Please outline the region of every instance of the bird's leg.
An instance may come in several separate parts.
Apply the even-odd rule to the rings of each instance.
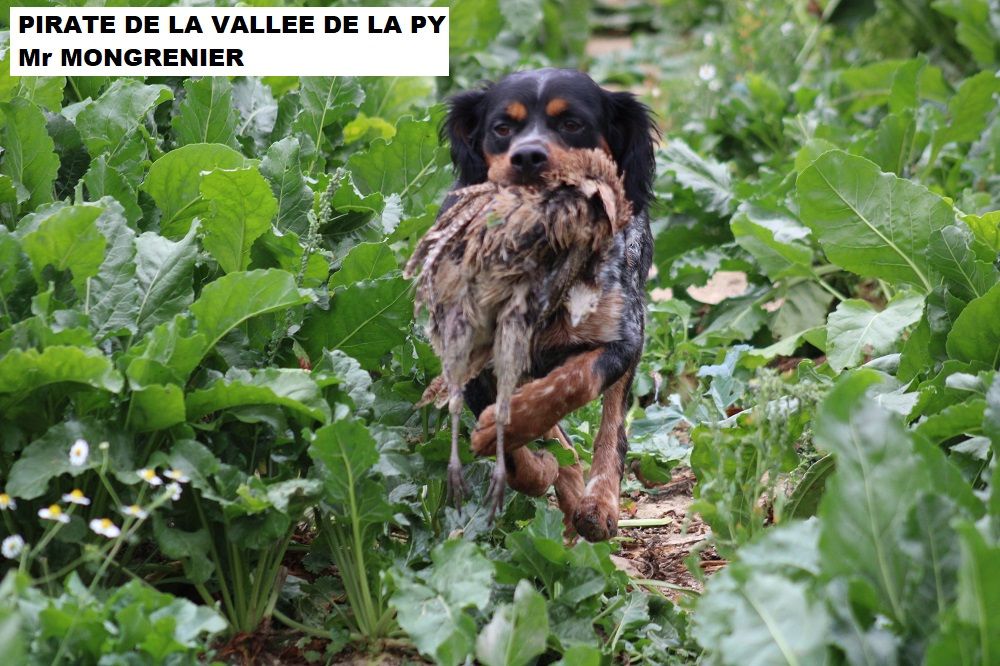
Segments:
[[[452,386],[450,390],[449,405],[449,410],[451,418],[451,451],[447,471],[448,501],[453,502],[456,509],[460,510],[463,501],[468,492],[468,488],[462,474],[462,465],[459,453],[459,438],[460,420],[463,403],[463,398],[460,387]]]
[[[506,483],[506,460],[504,452],[504,430],[510,419],[510,395],[498,396],[496,426],[496,463],[491,478],[488,496],[490,504],[489,521],[492,523],[497,512],[503,505]]]

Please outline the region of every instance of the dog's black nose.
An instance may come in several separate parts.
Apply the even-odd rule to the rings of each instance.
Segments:
[[[544,146],[537,144],[532,144],[517,148],[511,155],[510,160],[512,165],[517,172],[524,176],[530,177],[538,175],[546,165],[548,160],[548,153]]]

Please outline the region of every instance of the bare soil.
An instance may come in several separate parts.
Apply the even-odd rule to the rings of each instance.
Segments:
[[[704,543],[710,534],[710,529],[697,514],[690,511],[695,480],[690,468],[678,468],[670,482],[662,486],[634,493],[629,498],[623,498],[622,518],[668,518],[671,522],[663,526],[622,528],[619,533],[621,549],[614,559],[616,565],[637,580],[662,581],[670,586],[656,586],[667,596],[677,603],[686,595],[686,591],[700,593],[703,589],[702,582],[690,572],[685,561],[692,552],[696,552],[701,573],[710,575],[726,564],[711,547],[706,547]]]

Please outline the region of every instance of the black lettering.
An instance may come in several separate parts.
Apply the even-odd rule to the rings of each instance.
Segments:
[[[41,51],[38,49],[19,49],[19,60],[20,66],[25,67],[41,66]]]

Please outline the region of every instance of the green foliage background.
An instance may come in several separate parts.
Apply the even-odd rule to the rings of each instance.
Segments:
[[[0,509],[5,537],[20,534],[27,546],[0,564],[0,638],[12,663],[186,663],[233,660],[247,633],[265,636],[266,650],[314,663],[382,653],[440,663],[975,664],[1000,664],[1000,469],[1000,272],[1000,5],[994,0],[665,1],[661,3],[464,0],[451,4],[452,74],[449,78],[12,78],[5,48],[0,76]],[[490,463],[467,461],[474,498],[460,513],[445,504],[446,419],[438,409],[412,407],[440,367],[413,317],[410,286],[399,270],[453,180],[446,149],[437,139],[445,95],[516,69],[549,65],[584,68],[605,85],[636,90],[657,114],[666,137],[657,154],[656,250],[646,349],[629,414],[632,468],[648,481],[667,481],[676,464],[690,465],[696,475],[695,504],[728,566],[674,604],[655,582],[632,580],[610,562],[616,544],[564,543],[558,510],[514,496],[496,526],[487,525],[481,502]],[[574,444],[587,462],[599,412],[593,405],[566,420]],[[723,270],[744,274],[746,287],[707,298],[695,290]],[[184,480],[180,494],[143,481],[142,469]],[[118,538],[93,533],[88,522],[104,516],[122,528]],[[68,452],[77,440],[89,442],[89,458],[76,465]],[[45,521],[37,512],[60,504],[69,522]],[[87,507],[59,499],[75,488],[92,500]],[[148,517],[122,512],[135,503]]]

